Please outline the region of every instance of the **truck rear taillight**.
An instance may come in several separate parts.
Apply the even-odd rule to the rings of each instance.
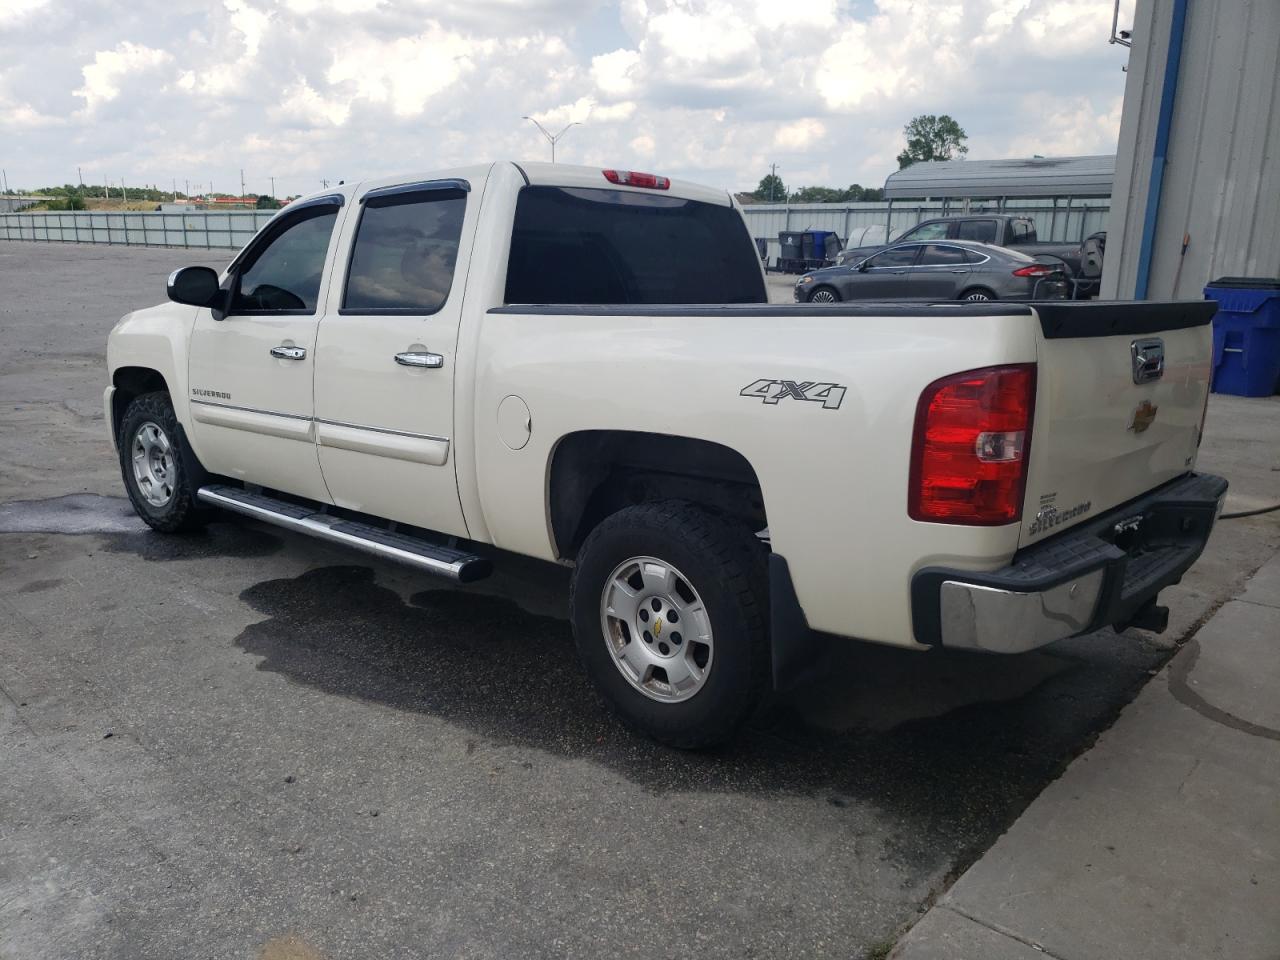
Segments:
[[[941,378],[925,388],[918,403],[911,454],[908,507],[909,517],[918,521],[974,525],[998,525],[1016,522],[1021,518],[1035,398],[1036,366],[1032,363],[983,368]]]
[[[648,173],[607,169],[602,172],[607,181],[615,184],[646,188],[666,190],[671,186],[669,178]]]
[[[1042,264],[1035,264],[1016,269],[1012,273],[1013,276],[1022,277],[1046,277],[1060,272],[1059,268],[1054,267]]]

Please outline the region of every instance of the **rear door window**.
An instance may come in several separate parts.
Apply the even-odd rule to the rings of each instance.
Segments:
[[[767,303],[757,248],[736,208],[668,196],[605,189],[532,186],[522,189],[517,202],[504,299],[509,304],[610,304]]]
[[[986,243],[997,243],[996,228],[996,221],[989,219],[972,220],[962,221],[958,224],[957,239],[976,241]]]
[[[1027,220],[1015,220],[1010,223],[1011,228],[1012,242],[1020,244],[1034,242],[1034,228],[1031,222]]]
[[[432,315],[446,303],[451,287],[457,258],[467,193],[460,189],[432,189],[375,197],[365,202],[356,232],[341,309],[343,313]]]
[[[937,266],[962,265],[967,262],[965,252],[962,248],[946,245],[930,244],[925,246],[918,262],[918,266]]]

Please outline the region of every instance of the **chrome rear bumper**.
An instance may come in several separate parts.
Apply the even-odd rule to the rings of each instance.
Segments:
[[[1000,653],[1023,652],[1058,640],[1114,625],[1117,631],[1131,624],[1160,631],[1167,613],[1154,605],[1160,590],[1176,582],[1201,554],[1226,495],[1227,480],[1207,474],[1190,474],[1103,515],[1019,552],[1008,567],[983,573],[936,567],[922,568],[912,579],[913,624],[919,643]]]

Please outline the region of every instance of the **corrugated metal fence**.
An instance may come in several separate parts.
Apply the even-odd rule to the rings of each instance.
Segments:
[[[177,213],[149,212],[84,212],[0,213],[0,239],[46,242],[70,242],[124,245],[204,248],[240,248],[271,218],[275,211],[240,211],[196,211]]]

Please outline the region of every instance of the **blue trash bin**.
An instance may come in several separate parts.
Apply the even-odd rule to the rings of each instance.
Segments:
[[[1205,289],[1205,298],[1217,301],[1220,307],[1213,321],[1213,392],[1253,397],[1272,396],[1280,385],[1280,279],[1224,277],[1209,283]]]

